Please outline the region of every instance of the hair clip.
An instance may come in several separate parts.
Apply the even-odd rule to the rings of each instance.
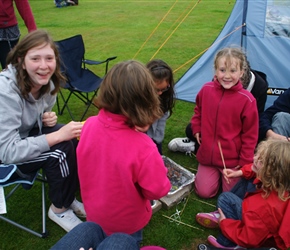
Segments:
[[[169,69],[167,67],[163,66],[156,66],[152,68],[151,67],[151,71],[159,70],[164,69]]]

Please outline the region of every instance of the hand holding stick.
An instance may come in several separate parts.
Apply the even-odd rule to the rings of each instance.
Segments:
[[[222,161],[223,163],[224,169],[226,169],[226,167],[223,154],[220,141],[218,141],[218,145],[221,156]],[[225,178],[228,184],[230,183],[228,178],[224,175]]]

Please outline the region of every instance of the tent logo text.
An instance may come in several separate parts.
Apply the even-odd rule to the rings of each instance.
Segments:
[[[286,89],[284,88],[273,88],[269,87],[267,91],[267,95],[273,95],[280,96],[278,95],[283,94]]]

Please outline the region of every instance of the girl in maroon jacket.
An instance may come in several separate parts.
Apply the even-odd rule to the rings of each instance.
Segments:
[[[13,2],[14,2],[17,9],[20,15],[24,21],[28,31],[30,32],[37,29],[36,25],[32,11],[30,6],[28,0],[4,0],[0,2],[0,61],[3,70],[6,65],[6,58],[10,50],[18,43],[20,36],[20,31],[18,26],[18,22],[16,17]]]
[[[229,180],[223,177],[223,168],[238,169],[244,165],[252,162],[254,151],[258,138],[258,113],[255,99],[250,92],[244,89],[240,80],[243,74],[246,63],[247,64],[245,55],[241,49],[237,48],[224,48],[217,53],[214,62],[215,73],[214,80],[205,84],[196,97],[196,106],[194,110],[195,113],[192,118],[191,123],[193,134],[200,146],[196,156],[199,163],[195,181],[195,188],[196,192],[200,197],[207,198],[214,197],[218,191],[221,182],[223,191],[228,191],[237,183],[239,179]]]

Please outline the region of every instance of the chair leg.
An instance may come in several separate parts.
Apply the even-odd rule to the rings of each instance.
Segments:
[[[96,95],[96,91],[95,93],[91,99],[89,100],[89,98],[87,99],[90,101],[87,102],[87,106],[81,117],[80,121],[83,121],[84,118],[87,113],[87,112],[92,104],[93,105],[95,106],[93,102],[93,98],[94,99]]]
[[[16,184],[10,192],[5,196],[5,197],[6,202],[12,195],[20,186],[22,184]]]
[[[48,234],[46,227],[46,197],[45,186],[45,182],[43,182],[41,183],[42,187],[42,237],[45,238]]]
[[[41,238],[42,238],[46,237],[46,233],[45,235],[41,233],[37,233],[37,232],[32,230],[27,227],[24,226],[9,219],[1,215],[0,214],[0,219],[1,219],[23,230],[32,234]]]
[[[91,105],[91,103],[88,103],[86,108],[82,116],[81,117],[80,121],[84,121],[83,120],[87,112]]]
[[[82,115],[80,119],[80,121],[83,121],[84,118],[91,105],[96,106],[94,107],[98,108],[93,102],[93,101],[97,94],[97,91],[94,91],[94,93],[90,99],[88,94],[87,92],[85,96],[84,94],[78,92],[74,92],[74,95],[79,99],[84,102],[84,103],[86,106],[86,108]]]
[[[41,178],[37,180],[41,181],[42,189],[42,194],[41,192],[42,198],[42,232],[40,233],[33,230],[8,218],[2,215],[0,215],[0,219],[17,227],[23,230],[41,238],[43,238],[47,237],[48,233],[46,229],[46,204],[45,181],[44,177]],[[7,201],[15,191],[19,188],[21,184],[17,184],[9,193],[5,198],[6,200]]]
[[[94,99],[97,93],[97,91],[94,91],[93,95],[90,99],[88,93],[84,93],[86,94],[76,91],[70,91],[70,92],[67,98],[66,99],[61,91],[59,91],[59,94],[64,104],[61,109],[57,98],[57,102],[58,114],[61,115],[63,114],[65,108],[67,109],[72,120],[75,121],[74,117],[68,105],[68,102],[72,94],[73,95],[74,95],[86,105],[86,108],[84,112],[83,112],[79,121],[83,121],[84,118],[87,113],[87,112],[91,105],[94,105],[97,109],[97,106],[93,103],[93,99]]]
[[[56,101],[58,114],[60,114],[60,107],[58,94],[57,93]]]
[[[66,98],[68,99],[65,99],[62,92],[61,91],[60,89],[59,94],[61,97],[64,103],[63,107],[60,109],[59,101],[57,98],[57,104],[58,114],[61,115],[63,114],[65,108],[67,108],[67,109],[72,120],[74,120],[74,116],[73,116],[71,111],[67,103],[68,103],[68,101],[70,98],[73,92],[70,92],[68,97]]]

